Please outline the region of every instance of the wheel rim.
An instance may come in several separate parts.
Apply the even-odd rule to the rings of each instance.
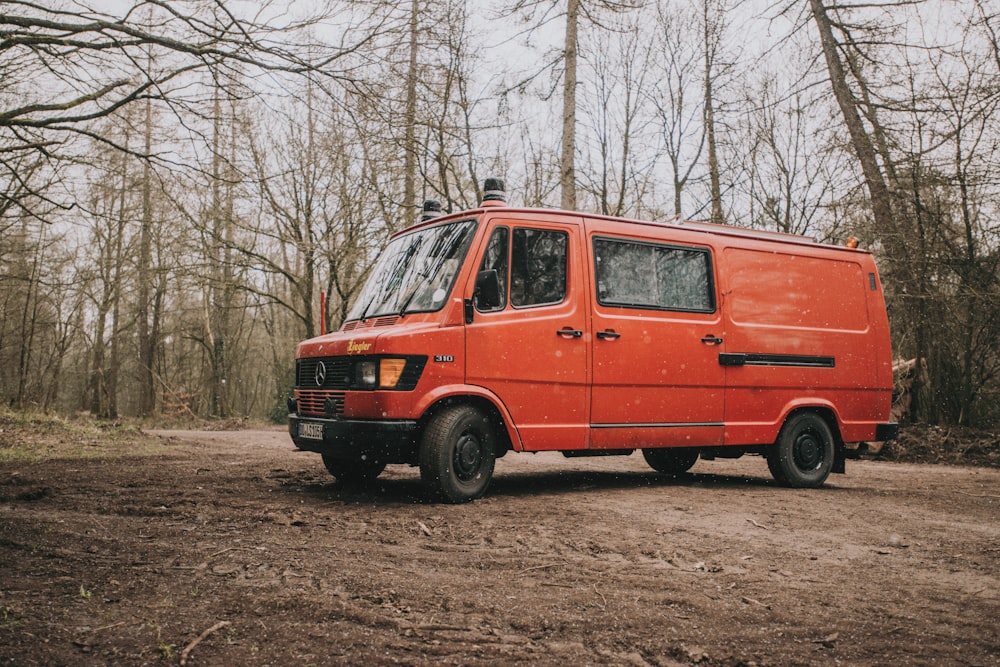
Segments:
[[[805,472],[816,470],[822,465],[824,458],[824,450],[823,443],[816,433],[808,432],[799,435],[795,440],[793,447],[793,459],[797,468]]]
[[[481,467],[483,459],[482,445],[478,437],[471,433],[465,433],[459,438],[455,448],[453,460],[456,477],[463,481],[470,481],[476,477]]]

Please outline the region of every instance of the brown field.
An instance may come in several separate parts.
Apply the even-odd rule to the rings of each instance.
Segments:
[[[70,432],[48,436],[45,455],[16,456],[31,430],[0,433],[0,562],[0,665],[322,665],[326,664],[739,665],[1000,665],[1000,470],[860,461],[816,491],[775,487],[761,458],[696,463],[690,475],[675,479],[651,472],[640,456],[569,460],[554,454],[510,455],[500,460],[487,497],[463,506],[432,505],[422,500],[417,469],[391,465],[371,490],[352,489],[333,483],[317,455],[297,453],[282,430],[136,433],[109,446]]]

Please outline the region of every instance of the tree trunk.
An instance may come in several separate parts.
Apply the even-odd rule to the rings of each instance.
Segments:
[[[873,144],[864,127],[846,79],[846,75],[837,50],[837,43],[834,38],[831,24],[822,0],[810,0],[811,11],[819,32],[823,51],[829,74],[831,85],[861,167],[869,193],[877,231],[886,245],[887,252],[895,248],[895,227],[892,210],[891,194],[877,161]]]
[[[575,140],[576,106],[578,38],[579,0],[567,0],[567,10],[564,55],[564,79],[561,152],[560,165],[561,208],[568,210],[576,210],[577,204],[575,182]]]
[[[211,231],[208,262],[209,276],[208,301],[210,305],[207,322],[211,375],[209,409],[212,416],[228,418],[227,375],[227,333],[226,318],[230,304],[226,303],[226,270],[224,252],[224,240],[227,236],[227,221],[223,220],[222,183],[222,148],[221,87],[217,86],[213,107],[212,172],[210,218]]]
[[[108,215],[107,237],[104,241],[105,247],[101,249],[101,276],[104,281],[103,296],[98,306],[92,366],[91,407],[92,413],[102,419],[116,419],[118,415],[117,390],[120,360],[119,351],[119,328],[121,281],[124,239],[128,216],[126,211],[128,194],[128,161],[121,155],[121,177],[117,193],[117,214],[112,201]],[[110,315],[110,340],[105,334]],[[124,141],[127,148],[129,142],[127,135]]]
[[[117,419],[119,411],[118,406],[118,391],[120,371],[120,315],[121,287],[120,282],[122,257],[121,242],[120,239],[117,244],[116,257],[116,266],[114,270],[114,290],[112,300],[110,356],[106,381],[106,402],[103,408],[105,417],[109,419]],[[124,231],[122,227],[119,239],[123,236]]]
[[[22,409],[27,405],[27,393],[38,320],[38,297],[41,267],[45,243],[45,227],[40,225],[38,241],[31,258],[31,263],[25,276],[27,282],[24,297],[24,304],[21,315],[21,328],[22,338],[19,342],[18,375],[17,388],[13,404],[17,408]],[[26,240],[29,236],[26,223],[23,234]]]
[[[403,215],[408,220],[416,217],[417,204],[416,181],[416,168],[417,156],[416,133],[418,67],[419,43],[419,0],[412,0],[409,30],[409,57],[406,81],[404,120],[404,178]]]
[[[703,4],[704,52],[705,77],[704,90],[704,111],[705,137],[707,145],[710,182],[711,210],[711,222],[722,225],[725,221],[722,206],[720,166],[718,160],[715,127],[713,83],[716,38],[710,16],[709,0],[704,0]]]
[[[152,228],[153,222],[152,199],[152,169],[148,159],[144,161],[141,191],[142,195],[142,208],[139,241],[137,305],[138,309],[139,383],[137,412],[140,417],[150,416],[154,410],[155,392],[153,372],[153,353],[154,343],[150,334],[150,299],[152,276]],[[144,145],[145,155],[150,155],[152,150],[152,106],[150,100],[146,100],[145,114]]]

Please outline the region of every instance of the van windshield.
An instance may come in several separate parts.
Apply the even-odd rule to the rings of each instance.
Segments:
[[[464,220],[418,230],[393,239],[378,259],[368,279],[347,316],[348,321],[389,314],[404,314],[408,312],[427,312],[439,310],[446,301],[471,242],[476,220]]]

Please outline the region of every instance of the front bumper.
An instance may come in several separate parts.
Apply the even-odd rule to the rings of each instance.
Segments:
[[[288,416],[289,434],[296,446],[302,450],[316,452],[335,457],[354,458],[365,453],[374,455],[389,463],[415,463],[418,440],[418,423],[412,420],[370,420],[336,419],[313,417],[301,417],[291,412]],[[322,439],[302,436],[301,424],[318,425],[322,430]]]

